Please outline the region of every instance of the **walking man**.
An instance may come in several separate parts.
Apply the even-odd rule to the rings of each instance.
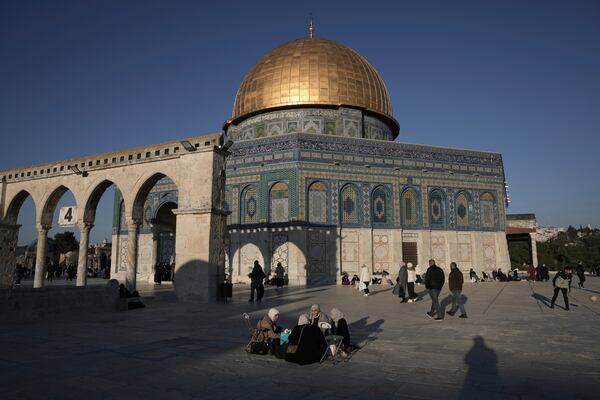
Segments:
[[[248,276],[250,277],[251,281],[251,294],[249,302],[253,302],[254,298],[255,290],[257,296],[256,301],[260,303],[264,294],[264,290],[263,281],[266,276],[258,260],[254,260],[254,265],[252,271]]]
[[[407,295],[406,291],[407,291],[408,276],[407,267],[405,262],[402,262],[399,270],[399,274],[397,279],[398,289],[398,297],[402,298],[401,299],[402,304],[403,303],[407,301]]]
[[[439,301],[439,295],[444,284],[445,280],[445,275],[442,269],[436,265],[434,259],[429,259],[429,267],[427,270],[425,278],[425,286],[431,298],[432,302],[430,311],[426,314],[433,319],[436,314],[435,321],[443,321],[443,315]]]
[[[446,313],[451,316],[453,316],[459,308],[461,312],[460,318],[467,318],[467,316],[462,299],[462,291],[464,279],[462,272],[458,268],[456,263],[452,262],[450,265],[451,269],[449,276],[449,288],[451,292],[452,296],[452,305],[451,310]]]
[[[559,291],[562,292],[565,304],[565,310],[569,311],[569,305],[567,291],[568,289],[569,293],[571,288],[572,272],[571,267],[567,266],[564,270],[557,273],[553,279],[554,293],[551,303],[550,308],[554,308],[555,302],[558,296]]]
[[[581,261],[580,261],[577,266],[576,268],[576,272],[579,279],[579,283],[578,284],[579,288],[584,288],[584,283],[586,279],[585,276],[585,270],[583,265]]]

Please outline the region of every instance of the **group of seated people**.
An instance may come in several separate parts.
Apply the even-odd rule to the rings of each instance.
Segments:
[[[279,311],[272,307],[268,312],[258,323],[247,351],[258,354],[270,354],[287,361],[301,365],[311,364],[320,361],[327,350],[328,343],[326,337],[330,335],[335,335],[341,337],[340,348],[331,350],[341,352],[342,357],[345,357],[357,347],[350,344],[349,328],[342,311],[334,307],[328,315],[322,312],[318,304],[312,304],[309,314],[300,315],[296,326],[292,329],[284,329],[276,323],[280,317]],[[319,324],[324,322],[330,325],[330,329],[322,329]]]
[[[476,283],[482,281],[498,281],[503,282],[516,281],[520,281],[521,279],[518,274],[518,270],[516,269],[512,271],[512,274],[506,274],[499,268],[496,270],[492,270],[491,277],[484,271],[482,271],[482,278],[479,277],[475,271],[471,268],[469,273],[469,277],[472,283]]]

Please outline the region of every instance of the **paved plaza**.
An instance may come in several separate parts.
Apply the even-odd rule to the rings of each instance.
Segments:
[[[148,292],[150,286],[142,287],[147,308],[116,313],[70,317],[1,326],[0,333],[0,399],[104,399],[108,398],[245,399],[279,398],[283,399],[394,398],[419,399],[596,399],[600,390],[600,302],[590,302],[590,295],[600,294],[600,279],[589,276],[586,290],[573,288],[571,311],[547,308],[552,291],[550,283],[526,282],[465,284],[466,307],[470,318],[465,320],[447,316],[443,322],[435,322],[424,315],[430,304],[428,297],[414,304],[399,304],[388,286],[376,286],[372,297],[363,297],[350,286],[289,287],[278,293],[270,287],[262,304],[247,303],[248,289],[236,287],[232,302],[207,305],[178,303],[168,284],[155,292]],[[272,307],[280,309],[282,326],[292,327],[300,313],[308,312],[310,304],[317,302],[327,311],[336,306],[345,312],[354,340],[363,347],[347,362],[300,366],[267,356],[247,355],[243,349],[248,339],[241,317],[243,312],[251,312],[254,321]],[[447,286],[442,293],[442,299],[448,295]]]

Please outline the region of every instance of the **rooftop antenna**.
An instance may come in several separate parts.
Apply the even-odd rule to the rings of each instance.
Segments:
[[[314,36],[314,23],[312,14],[310,14],[309,31],[309,38],[313,38]]]

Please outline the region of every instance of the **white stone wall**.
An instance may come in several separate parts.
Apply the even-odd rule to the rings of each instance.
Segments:
[[[455,261],[461,270],[467,272],[472,268],[478,272],[501,268],[506,271],[510,268],[505,232],[414,230],[355,228],[303,228],[289,229],[287,269],[290,285],[298,285],[341,282],[341,272],[348,272],[349,275],[358,274],[361,265],[365,264],[374,272],[385,270],[393,275],[397,273],[402,257],[402,242],[413,242],[417,244],[418,263],[423,271],[427,268],[429,259],[433,258],[439,266],[448,272],[450,263]],[[273,255],[271,251],[270,242],[273,232],[265,229],[248,232],[240,231],[231,232],[230,258],[233,283],[249,283],[248,275],[251,271],[254,260],[258,260],[268,274]]]

